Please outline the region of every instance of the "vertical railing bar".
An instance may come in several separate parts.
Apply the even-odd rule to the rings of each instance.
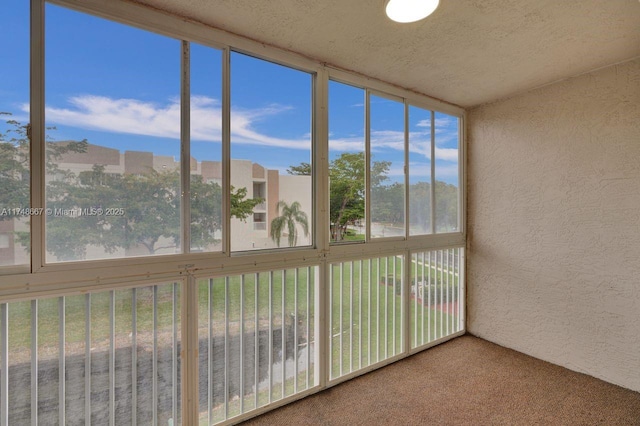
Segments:
[[[259,369],[260,365],[259,358],[259,286],[259,273],[255,273],[255,282],[254,303],[255,307],[254,318],[254,350],[255,354],[254,389],[254,408],[258,408],[259,402],[258,395],[259,397]]]
[[[85,379],[84,383],[85,389],[85,426],[91,426],[91,380],[92,376],[91,371],[91,294],[88,292],[85,296],[85,363],[84,367]]]
[[[225,324],[224,335],[224,366],[225,364],[224,373],[224,411],[223,416],[225,420],[229,418],[229,388],[230,382],[229,377],[230,373],[229,356],[229,314],[230,316],[229,307],[229,276],[225,276],[224,285],[224,314],[225,312],[224,320]]]
[[[0,306],[0,347],[1,357],[0,374],[1,378],[0,389],[1,398],[0,407],[0,426],[8,426],[8,406],[8,388],[9,390],[8,381],[9,381],[8,376],[9,366],[8,359],[9,355],[8,346],[8,308],[7,303],[2,303]]]
[[[152,304],[153,316],[153,342],[152,365],[152,423],[157,426],[158,422],[157,411],[158,407],[158,364],[158,357],[157,350],[158,338],[157,331],[158,325],[157,298],[158,286],[153,286]]]
[[[459,320],[461,312],[460,305],[460,290],[461,284],[460,261],[460,248],[456,248],[455,251],[454,260],[458,267],[454,269],[457,271],[457,277],[456,296],[455,294],[456,300],[456,313],[455,317],[456,332],[460,331],[460,327]]]
[[[445,254],[446,254],[445,258],[446,270],[446,300],[445,298],[446,304],[446,335],[450,335],[450,250],[446,248]]]
[[[172,341],[173,345],[172,350],[172,418],[175,425],[178,421],[178,343],[178,311],[177,307],[178,303],[178,283],[173,283],[172,300]]]
[[[428,310],[428,323],[427,336],[428,334],[427,341],[429,342],[432,340],[431,335],[432,325],[435,314],[433,311],[431,303],[432,273],[432,255],[433,251],[429,251],[428,255],[429,259],[428,276],[428,284],[429,290],[427,293],[428,304],[427,302]]]
[[[392,324],[393,353],[394,356],[397,352],[396,337],[396,301],[397,297],[396,294],[397,282],[396,284],[397,276],[397,272],[396,268],[397,260],[397,256],[394,255],[392,259],[393,259],[393,268],[392,266],[393,273],[392,308],[392,313],[393,317]],[[402,278],[401,280],[401,286],[402,284]]]
[[[443,270],[446,270],[445,291],[445,335],[450,335],[450,313],[449,309],[450,305],[450,295],[449,297],[450,280],[449,255],[450,249],[443,250],[445,268],[444,266]]]
[[[61,295],[58,299],[59,329],[59,345],[58,352],[59,350],[58,381],[59,417],[59,424],[63,425],[66,424],[66,406],[65,402],[66,386],[65,380],[66,360],[66,353],[65,349],[66,344],[65,323],[65,297]]]
[[[388,322],[389,324],[388,317],[388,293],[389,293],[388,289],[389,283],[388,284],[389,268],[389,256],[385,256],[385,275],[384,279],[385,285],[384,292],[385,296],[384,303],[384,322],[383,320],[384,326],[384,354],[386,360],[388,357]]]
[[[457,332],[458,328],[456,324],[458,313],[458,309],[457,309],[459,297],[457,297],[457,292],[456,287],[459,287],[459,284],[456,284],[457,268],[456,269],[457,259],[457,253],[458,249],[454,248],[452,251],[452,278],[451,276],[452,284],[452,297],[455,301],[452,307],[452,332]]]
[[[311,297],[310,295],[311,281],[310,277],[311,273],[311,267],[307,267],[307,280],[306,293],[307,297],[306,312],[306,322],[307,358],[306,381],[306,389],[310,389],[310,369],[311,365],[310,328],[310,311]],[[315,337],[314,342],[315,344]]]
[[[213,369],[214,361],[213,338],[213,328],[214,324],[213,319],[213,293],[214,281],[211,277],[209,280],[208,293],[208,338],[207,348],[208,358],[207,372],[208,376],[207,378],[208,394],[207,406],[208,423],[210,426],[213,422],[213,401],[214,397],[213,392]]]
[[[458,248],[458,316],[458,330],[460,331],[464,328],[464,324],[463,320],[464,316],[464,312],[463,312],[465,308],[463,303],[464,291],[464,275],[463,277],[464,269],[463,261],[464,249],[462,248]]]
[[[424,250],[421,254],[422,261],[421,270],[421,283],[420,287],[422,291],[421,298],[420,296],[421,322],[422,325],[421,330],[421,336],[420,345],[425,344],[425,321],[424,312],[425,298],[425,294],[428,290],[427,286],[427,282],[425,276],[425,254]],[[418,346],[417,341],[416,337],[416,346]],[[418,258],[416,253],[416,259]]]
[[[343,283],[343,277],[344,263],[341,263],[339,273],[339,336],[340,339],[339,344],[339,373],[341,377],[343,374],[343,355],[344,357],[343,344],[344,333],[343,324],[343,290],[344,292]]]
[[[464,247],[459,249],[459,274],[458,272],[459,280],[459,298],[460,302],[459,307],[459,326],[462,331],[465,327],[466,315],[466,294],[465,290],[466,286],[466,264],[465,260],[466,256],[466,252]]]
[[[132,301],[131,303],[132,307],[131,311],[132,317],[131,343],[132,357],[132,369],[131,373],[132,381],[132,394],[131,398],[132,402],[132,425],[137,425],[137,288],[132,288]]]
[[[359,334],[358,341],[358,369],[362,369],[362,302],[363,270],[363,261],[361,258],[359,261],[359,306],[358,329]]]
[[[444,294],[442,287],[443,287],[444,261],[444,255],[442,250],[438,250],[436,253],[436,277],[439,268],[440,275],[439,286],[438,285],[440,303],[439,304],[440,328],[440,333],[438,337],[442,338],[444,334],[444,314],[443,310]],[[440,260],[438,262],[438,252]]]
[[[368,316],[367,314],[368,320],[368,340],[367,345],[368,343],[367,365],[371,365],[371,355],[372,347],[371,349],[372,319],[371,310],[372,288],[372,264],[371,259],[367,259],[368,267],[368,297],[367,304]]]
[[[353,294],[354,296],[353,290],[354,270],[353,272],[354,263],[352,260],[350,263],[350,295],[349,297],[350,301],[349,324],[350,351],[349,368],[349,372],[353,372]]]
[[[115,426],[115,291],[111,290],[109,293],[109,341],[110,339],[109,348],[109,422],[110,426]]]
[[[456,324],[458,309],[457,311],[458,300],[456,288],[460,286],[456,284],[456,276],[457,267],[456,269],[457,257],[457,248],[452,249],[452,250],[452,277],[451,275],[452,285],[451,291],[452,293],[452,299],[456,300],[452,305],[452,332],[454,333],[458,331],[458,328]]]
[[[330,311],[329,320],[329,325],[328,327],[330,332],[329,339],[329,354],[330,362],[329,375],[330,379],[334,379],[333,370],[333,365],[334,361],[333,356],[333,349],[334,329],[333,325],[334,321],[333,304],[333,288],[334,282],[333,278],[334,274],[334,264],[329,264],[329,313]]]
[[[297,394],[298,390],[298,353],[299,349],[298,340],[298,296],[299,274],[299,268],[296,267],[294,277],[294,315],[293,319],[294,341],[294,394]]]
[[[447,278],[448,282],[447,299],[447,308],[449,316],[448,320],[448,324],[451,324],[449,329],[452,334],[453,332],[453,306],[452,302],[453,292],[453,275],[452,277],[453,269],[453,263],[452,265],[453,258],[452,253],[452,249],[447,249],[448,263],[448,271]]]
[[[400,256],[401,284],[400,304],[399,308],[400,312],[400,332],[399,345],[401,353],[408,354],[410,349],[411,331],[410,332],[411,321],[410,312],[410,290],[409,290],[411,270],[411,251],[407,250]]]
[[[268,314],[269,325],[268,330],[269,333],[268,338],[268,375],[269,379],[268,398],[268,402],[271,403],[272,401],[273,375],[273,271],[270,271],[269,274],[268,284],[269,292],[268,303],[269,301]]]
[[[245,276],[244,274],[241,275],[240,292],[240,340],[239,347],[240,359],[239,361],[240,385],[239,393],[240,397],[240,414],[244,413],[244,348],[245,326],[244,320],[245,312]]]
[[[380,361],[380,336],[381,338],[380,329],[380,266],[381,258],[376,259],[377,266],[376,264],[377,271],[376,280],[377,284],[376,289],[377,287],[377,298],[376,302],[377,306],[376,327],[376,332],[377,336],[376,343],[376,362]]]
[[[419,261],[419,257],[418,253],[412,253],[412,260],[415,264],[414,269],[414,281],[413,285],[414,301],[414,347],[418,347],[418,314],[419,306],[418,308],[419,291],[419,287],[418,282],[422,283],[422,280],[419,280],[418,267]]]
[[[32,426],[38,426],[38,300],[32,300],[31,303],[31,420]]]
[[[286,270],[284,269],[282,270],[281,297],[282,298],[281,305],[282,310],[281,315],[281,382],[281,397],[284,398],[285,396],[285,389],[286,373],[285,369],[286,351],[286,287]]]

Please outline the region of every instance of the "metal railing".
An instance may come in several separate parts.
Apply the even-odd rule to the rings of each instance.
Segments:
[[[464,327],[463,282],[460,271],[463,248],[453,248],[453,249],[413,252],[411,262],[411,295],[410,310],[411,326],[410,330],[411,338],[411,348],[416,348],[461,331]]]
[[[205,278],[188,277],[184,282],[12,302],[0,303],[0,426],[19,424],[181,424],[181,393],[189,391],[197,400],[199,423],[210,424],[232,421],[274,403],[376,367],[464,331],[464,248],[450,249],[400,252],[383,256],[354,256],[349,260],[302,263],[287,269],[270,269]],[[196,291],[192,307],[198,322],[185,321],[180,291]],[[188,346],[195,348],[192,357],[181,356],[182,332],[191,323],[195,329]],[[196,365],[197,375],[181,381],[181,366]],[[326,324],[317,320],[316,313],[321,307],[328,315]]]
[[[180,424],[180,380],[179,359],[180,337],[180,284],[169,284],[139,288],[0,304],[0,425],[35,424]]]
[[[292,269],[277,270],[207,279],[198,281],[199,303],[199,395],[200,421],[209,424],[218,423],[308,389],[315,385],[317,378],[314,371],[316,356],[314,322],[317,267],[304,267]]]
[[[334,379],[387,359],[401,353],[403,346],[403,302],[404,282],[403,273],[405,260],[403,255],[398,255],[330,264],[329,280],[331,329],[330,348],[331,363],[330,378]]]

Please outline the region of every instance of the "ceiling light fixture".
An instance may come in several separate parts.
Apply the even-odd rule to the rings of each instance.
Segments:
[[[392,20],[401,23],[408,23],[418,21],[427,17],[435,11],[439,4],[439,0],[388,0],[385,8],[387,16]]]

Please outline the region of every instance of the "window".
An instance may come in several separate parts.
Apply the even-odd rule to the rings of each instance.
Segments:
[[[222,157],[222,51],[192,43],[190,47],[190,162],[190,228],[191,252],[214,251],[222,251],[222,231],[224,224],[222,206],[222,178],[223,174]]]
[[[0,68],[0,231],[7,240],[5,250],[0,251],[0,266],[29,265],[30,215],[30,195],[29,140],[27,136],[27,126],[29,122],[29,77],[29,3],[21,0],[9,0],[3,4],[3,11],[0,15],[0,26],[5,34],[11,34],[11,42],[5,43],[3,50],[3,64]]]
[[[46,124],[49,129],[46,145],[46,212],[46,261],[53,262],[181,253],[180,140],[180,43],[176,40],[48,4],[46,8]]]
[[[442,113],[436,111],[435,116],[435,188],[436,230],[439,233],[456,232],[460,231],[459,218],[459,177],[460,173],[459,160],[459,118]]]
[[[370,184],[371,238],[396,237],[405,237],[405,231],[405,163],[404,154],[405,150],[404,135],[404,104],[398,101],[389,99],[379,96],[371,95],[369,99],[370,109]]]
[[[432,165],[431,122],[432,112],[410,105],[409,110],[409,236],[432,234],[431,208],[432,202],[431,179]]]
[[[330,212],[330,230],[332,242],[365,241],[365,137],[364,133],[365,97],[365,90],[334,81],[330,81],[329,88],[329,146]]]
[[[313,208],[312,198],[311,153],[312,144],[311,131],[312,79],[310,74],[234,52],[231,56],[231,250],[240,251],[285,247],[311,246],[312,240]],[[264,209],[266,233],[259,227],[251,226],[251,213],[255,208]]]

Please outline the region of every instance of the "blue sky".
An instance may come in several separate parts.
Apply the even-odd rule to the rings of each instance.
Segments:
[[[179,156],[180,41],[51,5],[46,5],[46,124],[58,128],[51,135],[55,140],[86,139],[91,143],[126,150],[151,151],[159,155]],[[287,167],[311,160],[311,99],[312,78],[309,74],[233,52],[231,59],[232,133],[232,158],[253,160],[268,168],[285,171]],[[199,160],[219,160],[221,156],[221,51],[192,43],[191,50],[191,125],[192,155]],[[0,111],[10,111],[19,121],[28,121],[28,1],[8,0],[0,17],[0,28],[4,34],[12,34],[13,42],[4,44],[6,64],[0,67]],[[364,138],[364,90],[332,82],[330,86],[330,155],[334,157],[345,151],[362,151]],[[393,181],[401,179],[403,171],[403,107],[401,103],[371,96],[371,144],[373,159],[392,161],[390,176]],[[430,123],[428,111],[412,107],[410,111],[410,181],[428,180],[430,149]],[[436,179],[453,183],[457,182],[457,118],[436,113]]]

